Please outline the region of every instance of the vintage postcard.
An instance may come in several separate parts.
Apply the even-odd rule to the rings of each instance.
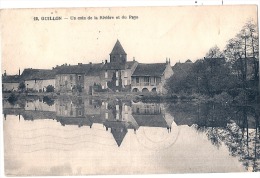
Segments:
[[[260,172],[260,166],[259,47],[258,10],[257,5],[231,5],[225,6],[135,7],[87,8],[16,9],[0,10],[1,31],[2,85],[2,120],[4,141],[4,171],[6,176],[53,176],[139,174],[213,173],[248,172]]]

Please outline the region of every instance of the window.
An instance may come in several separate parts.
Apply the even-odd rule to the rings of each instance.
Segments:
[[[79,117],[80,116],[82,116],[82,111],[80,109],[78,112]]]
[[[127,77],[127,71],[124,72],[124,77]]]
[[[116,113],[116,120],[119,120],[119,113]]]
[[[116,86],[119,86],[119,82],[120,81],[116,80]]]
[[[119,108],[119,105],[116,105],[116,109],[118,112]]]
[[[79,82],[81,79],[81,75],[79,75],[78,78]]]
[[[105,71],[105,78],[108,78],[108,73],[109,72]]]
[[[108,113],[105,113],[105,119],[108,119]]]
[[[128,79],[124,80],[124,85],[127,85],[127,80]]]
[[[71,74],[70,76],[70,80],[73,80],[73,76]]]
[[[152,84],[153,83],[154,85],[155,81],[155,77],[151,77],[150,79]]]
[[[144,77],[144,82],[149,83],[149,77]]]
[[[139,77],[136,77],[136,83],[139,83]]]
[[[107,82],[105,82],[105,90],[107,87]]]
[[[157,79],[156,77],[156,82],[159,83],[161,82],[161,78],[159,76]]]
[[[118,71],[116,71],[116,77],[118,77]]]

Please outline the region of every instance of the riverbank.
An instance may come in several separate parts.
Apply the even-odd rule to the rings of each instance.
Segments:
[[[239,105],[246,106],[244,105],[251,106],[257,108],[259,107],[259,100],[253,101],[249,101],[245,103],[244,100],[233,98],[229,95],[224,94],[218,95],[211,97],[204,95],[192,94],[194,95],[187,95],[181,94],[177,95],[173,94],[172,95],[166,94],[148,93],[144,93],[136,92],[138,93],[128,92],[102,92],[96,93],[92,95],[88,95],[88,94],[83,92],[79,93],[71,93],[73,92],[65,93],[48,92],[44,93],[24,93],[14,92],[12,93],[2,93],[3,99],[7,99],[12,101],[17,100],[28,98],[40,98],[47,97],[51,99],[55,99],[61,97],[67,97],[74,98],[81,97],[85,98],[102,99],[111,99],[132,100],[138,102],[138,101],[147,102],[153,102],[157,103],[162,102],[174,102],[172,103],[181,102],[188,102],[205,103],[212,102],[219,103],[223,105]]]

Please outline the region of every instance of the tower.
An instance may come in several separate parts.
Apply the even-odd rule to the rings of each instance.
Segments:
[[[118,41],[120,40],[117,40],[111,53],[110,54],[110,63],[119,63],[124,64],[127,60],[127,55],[122,46],[120,42]]]

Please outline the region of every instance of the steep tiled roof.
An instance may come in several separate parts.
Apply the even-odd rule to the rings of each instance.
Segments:
[[[37,69],[27,68],[26,70],[25,68],[21,75],[22,80],[32,79],[30,78],[35,75],[39,72],[40,69]]]
[[[123,129],[123,130],[111,128],[111,132],[119,148],[121,144],[122,143],[125,136],[127,132],[127,129]]]
[[[19,83],[20,82],[20,78],[22,78],[18,75],[8,75],[6,76],[2,76],[2,82],[5,83]]]
[[[126,123],[127,122],[117,121],[107,121],[107,119],[104,123],[105,127],[111,128],[111,132],[118,146],[120,146],[127,132]]]
[[[186,62],[184,63],[176,63],[172,68],[172,69],[175,75],[176,74],[177,74],[181,72],[182,73],[188,73],[188,72],[191,68],[193,64],[194,63]]]
[[[126,67],[127,66],[123,63],[107,63],[105,64],[104,65],[104,70],[124,70]]]
[[[80,64],[76,65],[67,65],[59,66],[55,69],[57,69],[57,74],[83,74],[87,73],[90,69],[92,64]]]
[[[92,126],[93,123],[88,119],[90,118],[82,117],[58,117],[57,115],[57,121],[59,121],[63,126],[68,125],[78,125],[79,127],[82,126]]]
[[[24,80],[33,80],[37,79],[39,80],[54,79],[56,74],[56,70],[42,69],[24,69],[23,74],[22,72],[21,79]]]
[[[139,126],[154,127],[162,127],[166,128],[169,127],[164,117],[160,114],[161,115],[133,115],[134,118]]]
[[[164,72],[166,68],[166,64],[164,63],[159,63],[147,64],[143,64],[139,63],[134,72],[132,76],[159,76],[163,75]]]
[[[118,39],[111,53],[109,54],[112,55],[110,54],[114,55],[121,54],[126,55],[126,53],[123,48],[120,42],[119,41]]]
[[[135,61],[130,61],[126,62],[126,69],[131,69],[134,65],[134,64],[138,62]]]
[[[29,120],[44,119],[56,119],[56,112],[48,111],[24,111],[22,115],[23,115],[24,120]]]
[[[87,76],[99,76],[103,69],[104,64],[100,63],[101,64],[92,64],[90,68],[85,74]]]

